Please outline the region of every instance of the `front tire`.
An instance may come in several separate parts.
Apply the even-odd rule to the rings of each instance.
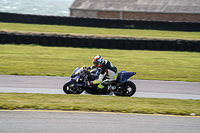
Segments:
[[[117,96],[124,96],[131,97],[136,91],[136,85],[131,81],[126,81],[126,82],[120,85],[119,88],[113,93]]]
[[[76,86],[70,82],[66,82],[68,83],[65,83],[63,87],[63,91],[67,94],[81,94],[84,90],[82,87],[78,86]]]

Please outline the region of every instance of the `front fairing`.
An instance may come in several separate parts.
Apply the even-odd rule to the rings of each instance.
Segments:
[[[86,83],[81,80],[80,82],[80,79],[83,79],[79,77],[81,77],[81,72],[84,70],[83,67],[79,69],[78,67],[77,67],[72,74],[70,82],[73,84],[75,84],[79,85],[77,84],[82,85],[86,85],[84,84]]]
[[[71,78],[75,77],[76,72],[80,69],[77,67],[74,71],[71,76]]]
[[[85,82],[81,81],[80,80],[80,75],[76,75],[78,76],[73,76],[75,77],[71,78],[70,82],[75,85],[79,84],[80,85],[85,85]]]
[[[85,84],[84,81],[80,80],[82,81],[79,80],[82,79],[81,74],[84,70],[84,67],[80,68],[80,69],[77,67],[72,74],[70,82],[74,84],[80,84],[84,85]],[[90,71],[91,75],[89,76],[93,76],[92,75],[96,77],[93,79],[97,79],[98,78],[100,69],[94,69]]]
[[[76,75],[78,76],[73,76],[70,81],[72,83],[76,83],[77,82],[78,84],[80,76],[81,75]]]
[[[83,67],[79,69],[78,67],[77,67],[72,74],[71,78],[72,78],[78,75],[83,71]]]

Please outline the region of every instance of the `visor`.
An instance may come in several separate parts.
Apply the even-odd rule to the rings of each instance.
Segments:
[[[98,66],[98,62],[93,62],[93,64],[97,67]]]

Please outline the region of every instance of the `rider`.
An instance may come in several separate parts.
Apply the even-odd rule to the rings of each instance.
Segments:
[[[97,86],[99,91],[102,92],[104,87],[105,86],[101,83],[105,80],[108,81],[115,81],[117,78],[118,74],[117,69],[110,61],[103,59],[104,58],[100,55],[98,55],[94,57],[93,62],[94,65],[91,67],[87,67],[90,69],[96,68],[100,69],[100,74],[98,78],[99,79],[97,79],[93,81],[88,81],[88,85],[94,85],[98,84],[98,86]]]

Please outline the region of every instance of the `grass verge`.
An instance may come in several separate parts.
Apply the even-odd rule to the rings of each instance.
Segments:
[[[199,116],[200,114],[200,100],[189,100],[167,99],[146,98],[126,97],[108,96],[86,95],[69,95],[57,94],[53,95],[49,94],[36,94],[14,93],[0,93],[0,109],[14,110],[18,109],[22,109],[45,110],[54,110],[77,111],[87,111],[110,112],[132,113],[153,114],[159,114],[182,115],[190,115],[192,112]]]
[[[93,57],[99,54],[103,56],[106,59],[110,60],[118,69],[119,72],[123,70],[137,72],[137,74],[131,78],[138,79],[165,80],[182,81],[187,81],[200,82],[200,53],[192,52],[184,52],[162,51],[151,51],[129,50],[119,50],[99,49],[77,48],[55,47],[34,46],[26,45],[0,45],[0,74],[9,75],[29,75],[52,76],[70,76],[76,67],[87,66],[92,65],[92,61]]]
[[[52,34],[64,34],[80,36],[88,36],[107,37],[117,37],[146,38],[166,39],[176,39],[195,40],[200,40],[200,32],[193,32],[173,31],[153,30],[149,30],[129,29],[122,29],[96,28],[86,27],[70,26],[50,25],[29,24],[13,23],[6,23],[0,22],[0,27],[1,31],[12,32],[30,32],[28,33],[34,32]]]

